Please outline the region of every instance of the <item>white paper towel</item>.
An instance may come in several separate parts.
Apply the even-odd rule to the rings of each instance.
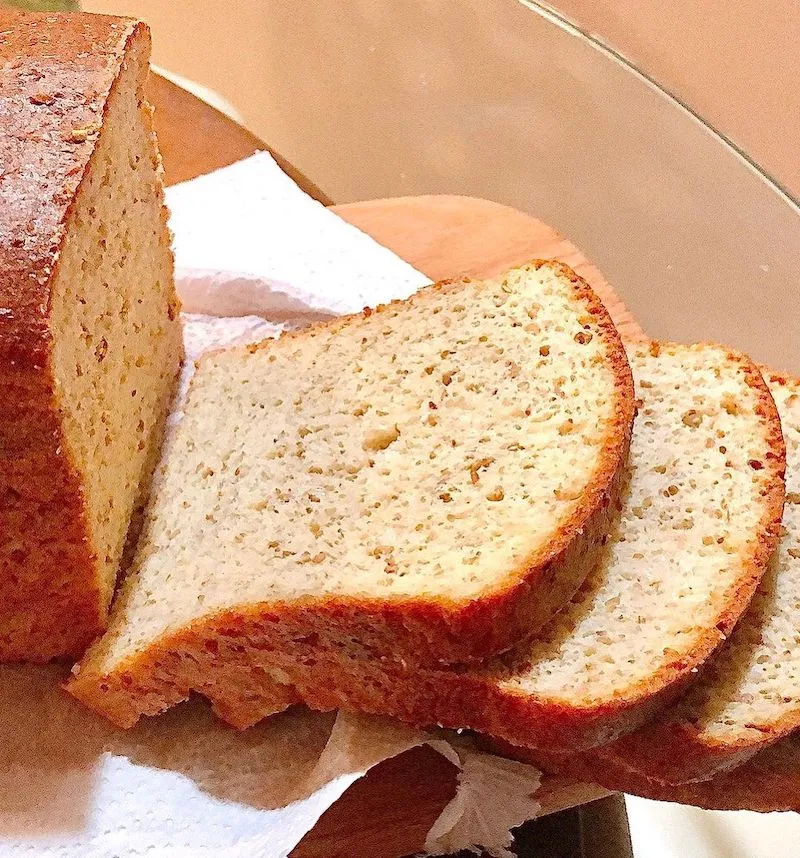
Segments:
[[[223,316],[265,315],[272,320],[323,318],[353,312],[410,295],[429,280],[403,260],[305,194],[277,165],[268,153],[258,153],[227,168],[168,189],[167,201],[172,213],[171,223],[175,236],[176,273],[185,311]]]
[[[418,732],[387,720],[325,715],[296,709],[271,718],[240,734],[213,718],[206,704],[196,700],[125,732],[117,730],[83,708],[60,689],[64,669],[1,666],[0,681],[0,857],[103,858],[110,856],[196,856],[200,858],[283,858],[354,781],[378,762],[426,741],[460,767],[459,791],[432,829],[425,846],[435,853],[480,845],[501,856],[510,842],[509,829],[537,813],[538,770],[479,753],[462,736]],[[409,295],[427,281],[425,276],[303,194],[268,155],[263,152],[233,166],[168,190],[188,358],[183,381],[185,391],[194,358],[209,348],[262,339],[316,319]],[[177,405],[171,420],[181,416]]]

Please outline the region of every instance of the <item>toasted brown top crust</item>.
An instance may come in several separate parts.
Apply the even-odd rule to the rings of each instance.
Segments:
[[[3,167],[0,179],[0,361],[14,361],[18,370],[41,367],[49,350],[47,319],[49,308],[49,282],[64,233],[64,225],[72,200],[94,149],[108,93],[121,64],[125,46],[134,34],[149,40],[148,28],[130,19],[84,14],[29,13],[4,9],[0,11],[0,132],[3,138]]]

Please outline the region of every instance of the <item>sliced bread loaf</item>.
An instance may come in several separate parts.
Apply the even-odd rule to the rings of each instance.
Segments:
[[[733,767],[800,726],[800,381],[772,373],[766,376],[780,415],[787,449],[786,502],[778,548],[748,610],[724,646],[705,667],[699,679],[676,705],[664,711],[651,723],[611,745],[593,752],[607,762],[612,758],[647,777],[669,783],[708,779],[717,771]]]
[[[57,656],[79,655],[104,626],[132,513],[141,501],[156,458],[165,417],[180,365],[182,345],[161,181],[161,166],[145,94],[150,46],[148,28],[128,19],[91,15],[32,14],[0,9],[0,162],[0,481],[0,660],[45,661]]]
[[[73,681],[71,690],[94,706],[105,695],[114,705],[97,707],[115,714],[145,707],[153,693],[163,699],[163,676],[186,675],[185,663],[197,663],[196,674],[179,688],[196,687],[211,698],[220,716],[243,727],[299,698],[317,709],[340,708],[392,715],[413,723],[468,727],[521,744],[571,749],[599,744],[638,726],[678,693],[737,620],[761,577],[775,539],[782,499],[783,449],[775,406],[757,369],[745,357],[717,347],[652,346],[633,351],[630,358],[638,381],[639,410],[619,518],[595,567],[574,599],[531,641],[486,666],[463,669],[426,668],[365,655],[356,645],[321,646],[318,635],[288,635],[277,641],[261,618],[227,614],[178,630],[169,638],[140,637],[140,655],[104,663],[102,650],[96,650]],[[198,685],[194,676],[215,677],[226,665],[236,678]]]
[[[629,481],[623,496],[622,514],[602,558],[574,599],[533,640],[486,667],[469,670],[425,670],[357,656],[350,647],[334,652],[311,641],[291,640],[265,658],[273,673],[293,683],[300,698],[314,708],[346,708],[392,715],[419,724],[434,723],[471,728],[521,744],[566,749],[593,746],[638,726],[678,694],[735,623],[760,580],[776,540],[783,495],[784,450],[775,405],[757,369],[747,358],[713,346],[688,347],[651,345],[629,354],[637,385],[639,413],[632,443]],[[216,702],[219,714],[241,725],[267,709],[268,683],[261,682],[248,719],[246,700]],[[277,706],[283,693],[273,689]]]
[[[363,659],[430,664],[480,658],[505,649],[542,624],[573,595],[602,546],[612,493],[627,454],[633,413],[633,382],[621,343],[604,309],[584,281],[559,263],[535,262],[495,280],[450,282],[426,288],[410,299],[251,347],[210,355],[199,362],[182,420],[167,451],[134,570],[117,604],[111,630],[88,654],[69,690],[119,723],[131,724],[140,713],[159,711],[196,689],[220,701],[246,693],[254,675],[252,664],[290,639],[323,649],[345,647]]]

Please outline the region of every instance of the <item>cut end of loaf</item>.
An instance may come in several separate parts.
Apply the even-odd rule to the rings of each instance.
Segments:
[[[0,381],[8,407],[2,431],[25,442],[22,456],[11,443],[2,446],[12,454],[0,458],[0,478],[7,501],[0,512],[0,577],[4,598],[0,613],[0,660],[46,661],[58,656],[79,655],[104,626],[132,515],[143,502],[183,353],[161,179],[161,167],[145,92],[150,46],[148,29],[129,20],[88,16],[54,17],[15,14],[3,49],[19,53],[26,68],[6,69],[1,85],[21,116],[47,141],[54,135],[63,141],[60,151],[38,152],[37,135],[26,137],[27,158],[41,172],[32,179],[38,188],[16,189],[18,196],[3,209],[24,217],[26,206],[35,206],[34,233],[21,271],[12,246],[1,248],[3,306],[15,306],[8,322],[0,319],[0,351],[14,360],[6,361]],[[47,317],[31,323],[26,266],[37,267]],[[12,326],[27,319],[29,332],[21,336]]]
[[[50,316],[53,347],[51,359],[67,452],[81,477],[85,513],[100,584],[100,614],[107,614],[132,514],[143,502],[155,463],[182,356],[182,340],[177,298],[174,291],[171,237],[166,222],[159,157],[152,130],[151,109],[144,96],[150,41],[142,37],[128,45],[128,73],[122,70],[109,93],[101,132],[70,213],[53,281]]]
[[[118,603],[109,633],[89,653],[70,689],[101,711],[121,687],[121,675],[139,688],[121,697],[157,699],[165,690],[150,695],[139,681],[140,665],[183,645],[185,630],[198,630],[192,648],[219,617],[233,618],[231,637],[246,636],[239,626],[258,615],[260,646],[275,648],[286,636],[332,646],[345,643],[366,656],[432,664],[479,659],[504,649],[547,620],[578,587],[603,539],[594,523],[605,515],[628,448],[633,399],[630,373],[619,339],[601,305],[586,284],[562,265],[536,262],[495,281],[436,284],[412,298],[256,347],[211,355],[199,363],[182,420],[168,450],[134,570]],[[199,690],[176,663],[167,684]],[[182,581],[177,599],[172,580]]]

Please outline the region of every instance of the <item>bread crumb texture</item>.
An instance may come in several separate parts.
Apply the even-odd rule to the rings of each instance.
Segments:
[[[619,516],[593,569],[575,597],[530,641],[482,667],[460,670],[419,667],[384,658],[363,657],[357,642],[322,640],[320,636],[285,635],[279,642],[257,645],[264,624],[221,621],[174,638],[171,647],[116,635],[102,642],[101,659],[90,659],[79,697],[108,710],[119,723],[132,723],[137,711],[155,711],[170,694],[172,703],[199,685],[222,717],[241,727],[285,706],[294,698],[319,709],[340,708],[391,715],[414,723],[469,727],[524,745],[569,749],[597,745],[642,724],[713,652],[744,608],[764,569],[756,562],[767,521],[780,516],[773,497],[781,486],[783,466],[779,427],[769,394],[754,366],[744,357],[713,346],[660,346],[635,351],[630,357],[637,383],[638,409],[626,482],[618,504]],[[137,604],[149,598],[155,611],[161,603],[152,584],[144,588],[139,578]],[[131,652],[142,647],[142,661],[120,654],[119,641]],[[142,628],[127,612],[121,633]],[[97,663],[112,668],[105,676],[97,676]]]
[[[749,607],[720,651],[710,660],[696,683],[678,704],[662,713],[656,721],[609,749],[628,766],[668,783],[710,777],[715,771],[735,765],[800,725],[800,631],[798,627],[800,560],[800,382],[773,374],[766,377],[781,419],[786,448],[786,498],[777,549]]]
[[[310,648],[279,660],[302,700],[320,708],[349,707],[397,716],[415,723],[468,727],[524,745],[569,749],[598,745],[644,722],[690,679],[740,615],[767,562],[760,543],[779,515],[782,467],[779,425],[766,389],[749,360],[716,347],[655,346],[630,354],[637,385],[638,413],[619,516],[600,560],[574,598],[535,638],[485,667],[466,672],[401,670],[388,663],[360,662],[343,649],[324,657]]]
[[[775,725],[789,712],[800,722],[800,625],[798,621],[800,605],[800,485],[800,383],[792,381],[784,383],[771,382],[770,387],[781,417],[787,452],[786,466],[786,495],[780,541],[767,574],[763,578],[749,609],[735,629],[729,642],[709,666],[710,670],[677,711],[710,734],[730,742],[745,738],[764,740],[763,729]]]
[[[620,499],[620,512],[601,557],[576,595],[533,639],[484,666],[467,671],[407,669],[389,662],[355,658],[351,647],[325,652],[290,641],[287,654],[270,654],[303,701],[322,709],[341,707],[397,716],[412,723],[467,727],[522,745],[568,750],[599,745],[642,724],[680,691],[719,644],[745,608],[768,560],[761,543],[779,519],[783,464],[779,424],[769,394],[755,367],[744,357],[713,346],[658,345],[631,352],[638,406],[626,483]],[[260,704],[266,708],[267,682],[260,683]]]
[[[153,144],[148,105],[143,102],[145,92],[132,80],[117,86],[109,101],[106,125],[84,178],[63,243],[52,295],[53,368],[66,441],[82,480],[85,508],[102,588],[104,608],[110,601],[129,522],[136,505],[144,500],[147,470],[152,468],[180,358],[180,329],[172,273],[170,238],[162,205],[159,156]]]
[[[615,332],[586,285],[560,264],[538,263],[514,270],[500,280],[436,285],[409,300],[255,346],[203,357],[193,378],[183,418],[169,444],[136,560],[107,636],[90,654],[87,667],[104,674],[170,634],[222,612],[273,605],[277,616],[294,604],[299,609],[331,599],[349,601],[368,616],[358,634],[341,634],[355,646],[384,621],[383,606],[432,605],[438,612],[464,612],[474,628],[502,636],[507,630],[476,610],[498,590],[531,579],[529,590],[542,583],[540,601],[559,591],[559,607],[577,587],[586,569],[573,563],[566,591],[538,568],[552,560],[554,543],[602,537],[586,526],[593,509],[607,506],[607,493],[625,455],[633,405],[629,371]],[[426,656],[425,616],[397,630],[408,652]],[[458,644],[469,652],[470,638]]]
[[[632,441],[628,483],[618,528],[612,535],[605,560],[594,570],[570,605],[556,617],[546,633],[531,649],[529,668],[507,682],[527,694],[545,694],[569,707],[577,701],[587,708],[643,691],[651,680],[656,687],[691,667],[717,643],[745,605],[734,605],[740,586],[757,581],[749,565],[763,535],[766,501],[776,485],[775,470],[771,465],[777,424],[763,412],[764,388],[751,384],[755,368],[745,359],[715,347],[660,347],[657,357],[646,350],[629,355],[637,384],[638,413]]]

